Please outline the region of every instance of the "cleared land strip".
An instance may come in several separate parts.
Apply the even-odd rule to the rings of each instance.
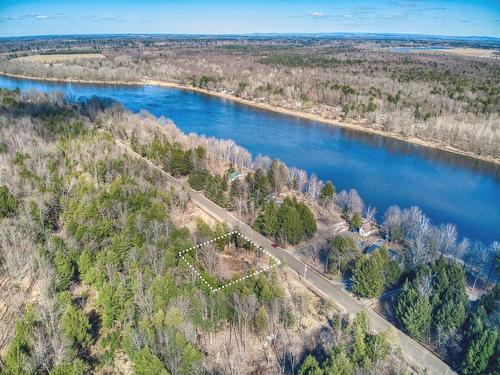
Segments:
[[[331,298],[348,312],[354,314],[362,310],[366,311],[369,317],[372,329],[379,333],[389,329],[396,333],[397,340],[395,344],[399,345],[406,357],[422,368],[427,368],[430,374],[456,374],[449,366],[429,350],[407,335],[382,317],[347,293],[342,290],[342,286],[336,285],[316,270],[312,269],[300,260],[282,248],[274,248],[270,240],[254,230],[245,223],[211,201],[203,195],[188,187],[191,200],[198,207],[217,220],[228,223],[233,229],[237,229],[240,233],[259,245],[301,275],[305,277],[309,284]],[[186,189],[185,185],[149,160],[145,158],[114,137],[115,142],[133,156],[142,160],[150,166],[163,174],[171,185],[179,189]]]

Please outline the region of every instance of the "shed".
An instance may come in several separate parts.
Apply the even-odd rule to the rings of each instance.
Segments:
[[[237,179],[244,177],[245,177],[245,175],[238,171],[232,171],[228,176],[228,178],[231,182],[236,180]]]

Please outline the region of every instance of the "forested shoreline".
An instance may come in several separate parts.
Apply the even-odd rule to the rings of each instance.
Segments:
[[[114,39],[90,40],[83,38],[67,42],[75,52],[87,48],[94,48],[106,58],[65,60],[58,61],[56,51],[51,51],[52,60],[30,61],[31,49],[41,54],[39,40],[27,41],[16,51],[5,55],[0,62],[0,71],[7,73],[58,79],[93,80],[103,82],[138,82],[149,80],[179,83],[186,86],[274,107],[346,123],[408,139],[414,138],[444,149],[450,147],[487,158],[498,160],[499,129],[498,108],[498,59],[454,56],[437,56],[433,54],[400,54],[381,47],[381,42],[360,42],[330,39],[320,41],[285,39],[278,42],[272,40],[182,40],[135,38],[129,41]]]
[[[306,289],[297,277],[280,268],[236,284],[220,293],[212,294],[177,256],[178,252],[227,231],[223,226],[206,224],[193,209],[185,191],[168,188],[162,175],[116,147],[113,137],[130,141],[140,151],[142,144],[153,142],[156,146],[147,148],[150,157],[168,171],[180,177],[190,171],[217,168],[228,163],[205,156],[212,150],[225,150],[222,154],[235,161],[245,152],[229,142],[182,135],[173,124],[145,115],[131,115],[119,107],[104,109],[100,101],[92,100],[80,106],[65,102],[60,95],[1,90],[0,107],[0,255],[1,307],[0,367],[5,374],[73,374],[131,372],[139,374],[159,374],[210,373],[244,374],[250,368],[261,373],[278,369],[292,373],[306,371],[312,360],[303,360],[308,353],[320,353],[331,361],[321,365],[327,371],[346,373],[367,370],[391,374],[401,368],[412,371],[386,333],[376,334],[370,331],[363,313],[353,318],[341,313],[331,301],[320,299]],[[302,207],[292,202],[290,208]]]
[[[77,108],[57,94],[22,93],[2,90],[1,172],[0,189],[1,270],[23,297],[24,318],[5,332],[12,341],[2,361],[7,373],[27,373],[52,369],[51,373],[83,373],[96,366],[110,366],[124,354],[139,374],[141,367],[156,372],[202,371],[203,355],[193,332],[204,332],[205,339],[216,338],[224,327],[234,329],[242,346],[245,337],[264,337],[271,329],[291,336],[295,322],[310,315],[302,297],[292,296],[284,289],[281,271],[242,284],[224,294],[227,306],[208,297],[176,259],[175,253],[197,242],[225,231],[197,223],[194,238],[188,229],[177,226],[190,204],[187,192],[167,190],[161,177],[117,151],[110,136],[96,130],[103,129],[167,171],[208,196],[284,246],[325,241],[318,237],[317,215],[341,215],[354,232],[373,212],[354,191],[336,193],[334,185],[262,156],[254,160],[248,152],[230,141],[182,134],[171,122],[144,114],[131,115],[118,106],[106,108],[95,98]],[[459,240],[454,226],[434,227],[418,208],[402,210],[394,206],[386,212],[382,226],[391,242],[403,247],[402,258],[391,258],[385,246],[368,255],[363,254],[352,232],[327,237],[327,273],[352,277],[352,291],[362,297],[377,298],[396,287],[402,288],[392,306],[401,328],[438,352],[464,374],[494,373],[499,366],[494,360],[497,350],[498,286],[476,303],[468,303],[465,291],[465,273],[486,279],[498,253],[498,244],[489,246]],[[365,368],[393,374],[395,355],[385,336],[372,335],[362,314],[352,321],[336,314],[329,329],[333,331],[334,345],[323,343],[301,362],[288,351],[292,341],[281,342],[274,353],[278,366],[291,366],[301,373],[313,370],[346,374]],[[228,173],[237,169],[252,170],[245,177],[228,183]],[[239,316],[235,306],[253,311],[251,318]],[[33,285],[38,289],[37,303],[29,303]],[[192,298],[207,302],[202,306],[192,305]],[[184,336],[178,347],[173,344],[180,332]],[[192,317],[193,321],[178,320],[179,314]],[[328,307],[323,313],[330,317],[334,309]],[[235,373],[233,367],[221,370]],[[285,197],[282,202],[270,197]]]

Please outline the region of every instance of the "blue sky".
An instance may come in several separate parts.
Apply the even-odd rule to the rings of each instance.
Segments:
[[[500,0],[399,0],[391,1],[377,0],[325,1],[299,1],[255,0],[251,1],[195,0],[87,0],[83,1],[67,0],[0,0],[0,36],[63,34],[125,33],[189,33],[228,34],[232,33],[359,32],[414,33],[448,35],[477,35],[500,36]]]

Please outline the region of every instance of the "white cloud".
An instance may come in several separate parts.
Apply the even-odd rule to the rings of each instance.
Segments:
[[[326,13],[318,12],[314,12],[308,15],[313,18],[326,18],[331,17],[331,15]]]
[[[43,21],[44,20],[65,18],[67,15],[62,13],[58,13],[54,15],[50,15],[38,14],[30,13],[32,14],[26,14],[14,16],[10,16],[0,17],[0,22],[15,21],[29,19],[38,20]]]
[[[0,17],[0,22],[5,22],[25,20],[32,20],[43,21],[59,19],[68,18],[77,19],[81,18],[85,18],[93,21],[94,22],[123,22],[126,20],[122,17],[118,16],[100,16],[95,14],[91,14],[71,15],[63,13],[58,13],[50,15],[44,14],[39,14],[31,13],[29,14],[17,15]]]

